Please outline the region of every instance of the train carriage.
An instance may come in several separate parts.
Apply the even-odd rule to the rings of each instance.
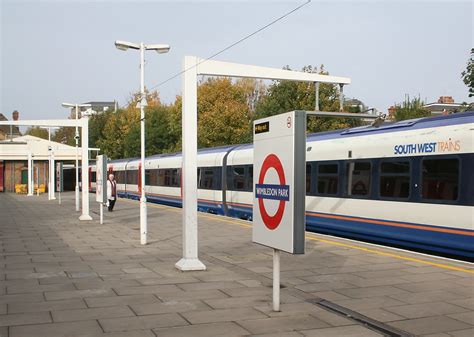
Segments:
[[[474,160],[473,145],[474,111],[446,116],[434,117],[384,124],[378,127],[370,126],[307,135],[306,192],[306,220],[307,230],[358,239],[474,259],[474,232],[473,228],[474,190]],[[252,220],[253,186],[253,144],[199,150],[198,155],[198,207],[200,211]],[[180,153],[150,156],[146,160],[146,193],[149,201],[181,207],[181,170],[182,158]],[[139,159],[111,161],[117,179],[120,196],[138,199],[141,186],[139,174],[141,168]]]

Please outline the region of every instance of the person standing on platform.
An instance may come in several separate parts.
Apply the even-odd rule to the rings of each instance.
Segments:
[[[117,193],[116,182],[114,176],[114,174],[109,174],[109,176],[107,182],[107,195],[108,202],[107,204],[109,213],[110,212],[112,212],[117,198]]]

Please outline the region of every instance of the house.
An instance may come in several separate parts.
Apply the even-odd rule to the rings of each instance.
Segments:
[[[428,110],[432,112],[430,113],[435,116],[438,115],[446,115],[457,111],[462,105],[462,103],[455,103],[453,98],[451,97],[453,96],[440,96],[437,102],[429,103],[424,105],[423,107]]]
[[[0,125],[0,141],[3,140],[12,139],[21,136],[21,134],[18,126]],[[19,116],[19,112],[15,110],[14,112],[13,110],[12,116],[13,120],[18,120]],[[0,115],[0,121],[6,121],[8,120],[1,112]]]

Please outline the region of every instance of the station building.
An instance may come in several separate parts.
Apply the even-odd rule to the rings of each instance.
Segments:
[[[21,190],[21,185],[27,186],[28,182],[28,157],[30,153],[33,161],[33,178],[35,189],[40,186],[40,192],[47,191],[49,178],[49,166],[50,148],[56,162],[62,162],[71,166],[75,163],[76,155],[76,147],[70,146],[29,135],[0,140],[0,192],[17,192]],[[75,178],[74,170],[65,170],[64,182],[65,182],[65,190],[74,189],[74,184]],[[81,147],[78,150],[78,157],[81,161]]]

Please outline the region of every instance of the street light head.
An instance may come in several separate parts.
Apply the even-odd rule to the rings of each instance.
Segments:
[[[128,50],[129,48],[134,49],[140,49],[140,45],[136,44],[130,42],[117,40],[116,42],[115,40],[115,45],[117,49],[124,51]]]
[[[66,103],[62,103],[62,106],[66,108],[75,108],[76,106],[80,108],[89,107],[91,107],[91,104],[80,104]]]
[[[150,45],[147,45],[146,48],[148,50],[154,50],[161,54],[169,52],[170,48],[171,47],[167,44],[154,44]]]

